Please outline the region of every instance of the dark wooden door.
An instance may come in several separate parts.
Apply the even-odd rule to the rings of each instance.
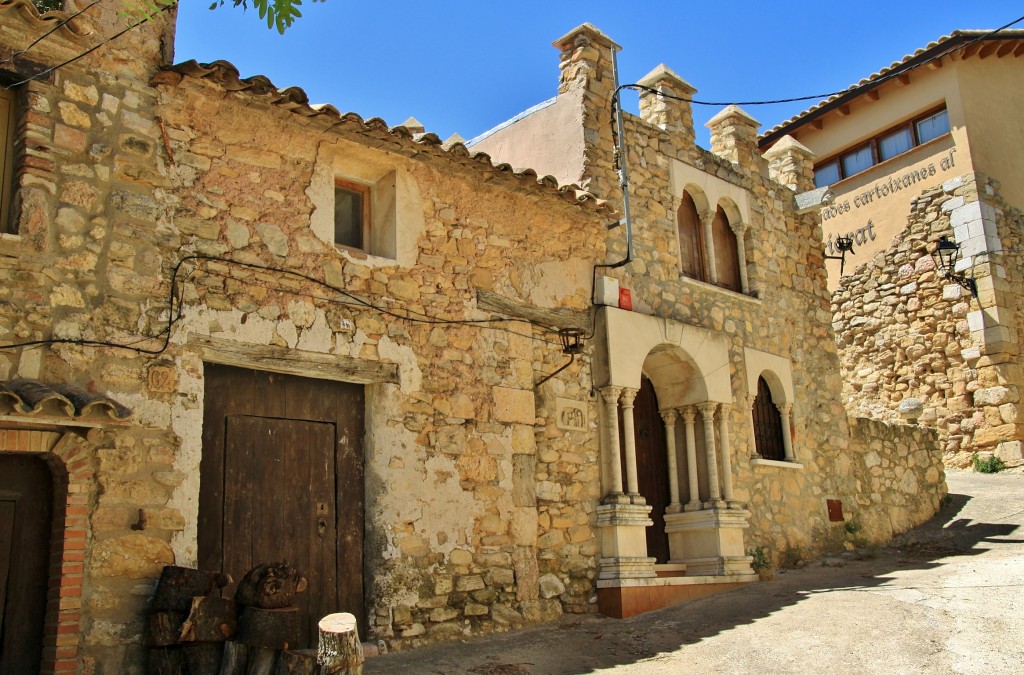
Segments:
[[[716,265],[717,285],[736,291],[741,291],[741,285],[739,267],[742,263],[738,258],[738,248],[735,235],[730,227],[728,219],[722,208],[718,207],[712,225],[712,234],[714,241],[714,252]]]
[[[704,247],[703,227],[693,199],[688,193],[684,192],[682,196],[682,202],[677,215],[678,239],[679,239],[681,272],[686,276],[701,281],[707,281],[704,259]]]
[[[364,401],[363,386],[219,366],[208,365],[200,496],[199,535],[200,567],[226,571],[237,580],[256,564],[286,561],[303,572],[309,580],[308,590],[297,598],[304,617],[301,647],[316,646],[316,623],[327,614],[343,611],[355,614],[365,635],[362,553],[363,541],[363,431]]]
[[[34,456],[4,455],[0,458],[0,675],[10,675],[39,672],[41,658],[49,573],[50,539],[52,527],[53,487],[52,474],[43,460]]]
[[[758,454],[765,459],[781,461],[785,459],[782,424],[779,411],[772,398],[771,391],[763,377],[758,378],[758,390],[752,409],[755,437],[755,447]]]
[[[659,412],[657,397],[652,383],[648,378],[642,377],[641,387],[634,403],[634,426],[637,461],[638,490],[652,508],[650,516],[654,524],[646,529],[647,555],[654,557],[657,563],[666,563],[669,559],[669,547],[664,518],[665,510],[669,503],[669,490],[665,428]]]

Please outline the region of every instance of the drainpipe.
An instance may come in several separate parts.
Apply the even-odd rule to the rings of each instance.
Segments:
[[[629,199],[626,148],[623,127],[623,120],[617,63],[617,47],[613,45],[610,50],[611,54],[614,91],[612,101],[615,117],[615,125],[617,140],[614,150],[614,156],[622,198],[622,205],[626,230],[626,236],[627,250],[625,258],[615,263],[595,265],[602,268],[616,268],[621,267],[631,262],[633,258],[633,244],[631,212]],[[624,221],[621,221],[609,227],[616,227]]]

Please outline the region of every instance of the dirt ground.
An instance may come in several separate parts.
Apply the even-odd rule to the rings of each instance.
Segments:
[[[363,673],[427,673],[493,675],[604,673],[654,674],[659,673],[1023,673],[1024,665],[1024,474],[1017,472],[991,475],[949,471],[950,502],[931,522],[901,537],[893,546],[870,552],[861,559],[835,558],[810,563],[803,569],[783,572],[770,581],[622,621],[598,616],[571,617],[530,629],[424,649],[378,656],[367,660]]]

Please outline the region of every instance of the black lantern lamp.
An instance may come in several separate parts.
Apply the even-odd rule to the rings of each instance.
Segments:
[[[939,239],[932,255],[938,268],[942,272],[946,279],[953,281],[970,292],[974,298],[978,298],[977,286],[974,278],[960,273],[956,272],[956,265],[960,258],[960,248],[959,244],[951,240],[943,234]]]
[[[576,355],[583,353],[584,349],[584,342],[586,334],[584,330],[577,328],[563,328],[558,331],[563,354],[570,357],[569,361],[550,374],[537,381],[535,386],[539,386],[546,382],[570,366],[574,361]]]
[[[824,254],[824,259],[837,259],[841,261],[840,274],[841,276],[843,274],[845,263],[845,256],[847,252],[854,254],[853,250],[854,242],[851,237],[840,237],[835,238],[834,242],[836,249],[840,252],[840,256]]]

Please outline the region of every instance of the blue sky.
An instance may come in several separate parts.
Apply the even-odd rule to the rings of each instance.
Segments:
[[[858,1],[834,0],[818,3],[786,3],[709,0],[682,0],[641,3],[436,0],[432,3],[404,0],[377,2],[337,0],[304,4],[304,16],[283,36],[267,28],[254,12],[225,7],[210,11],[206,0],[183,0],[179,12],[175,60],[230,60],[244,76],[266,75],[279,87],[300,86],[314,103],[326,103],[395,125],[413,116],[444,139],[455,132],[469,139],[556,93],[559,55],[550,43],[582,22],[591,22],[623,47],[619,55],[620,83],[634,82],[663,62],[698,89],[697,98],[716,101],[761,100],[825,93],[841,89],[955,29],[993,29],[1024,15],[1024,3],[1008,0]],[[808,107],[814,102],[745,107],[767,129]],[[699,106],[694,110],[699,144],[708,146],[703,123],[721,109]],[[637,111],[635,94],[624,95],[626,110]]]

